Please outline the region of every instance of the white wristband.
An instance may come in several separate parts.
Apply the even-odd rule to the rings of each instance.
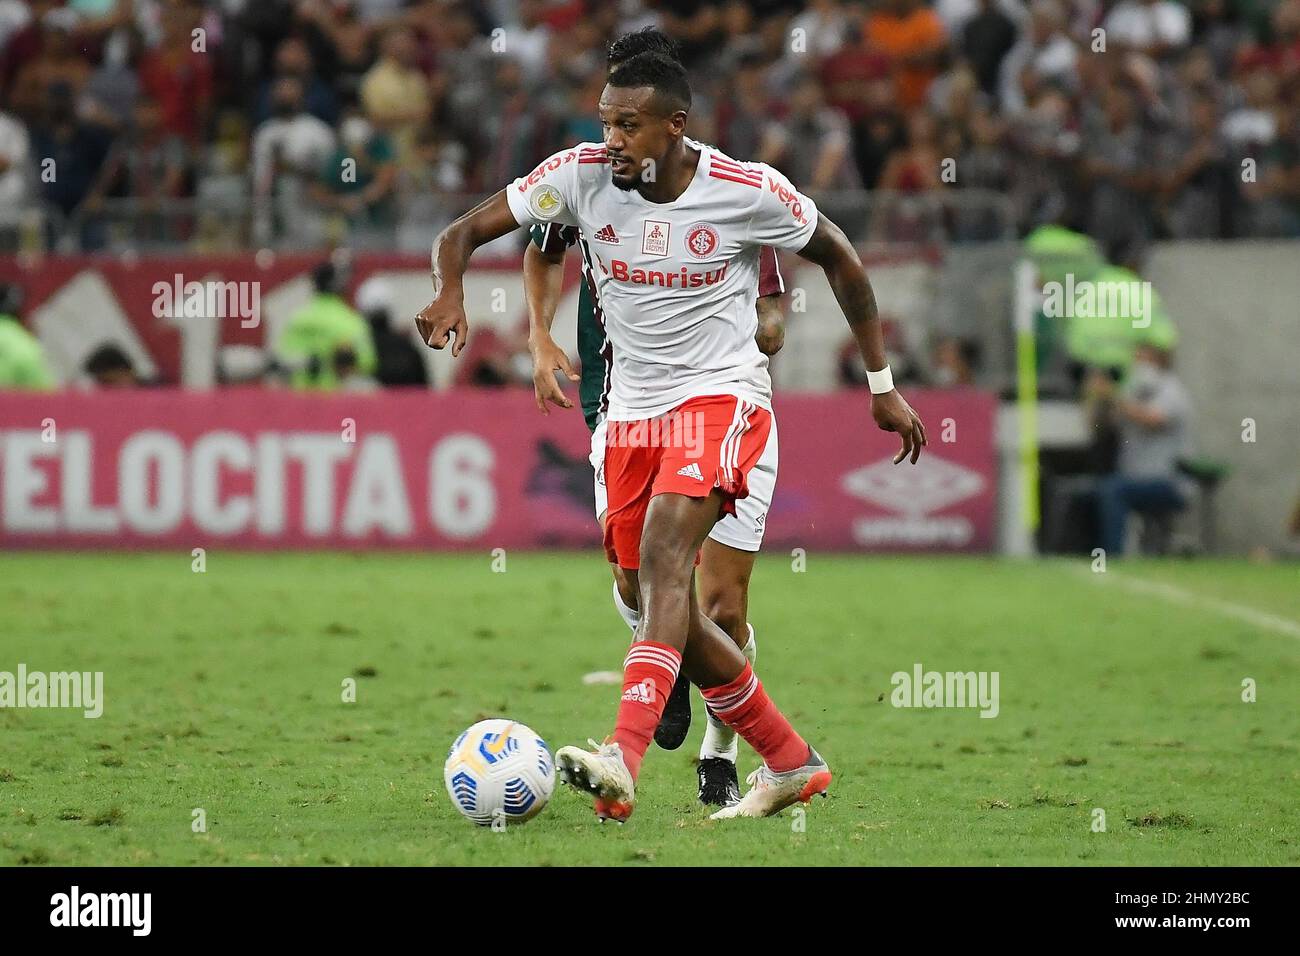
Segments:
[[[894,390],[891,368],[887,364],[883,369],[876,371],[867,370],[866,374],[871,394],[883,394]]]

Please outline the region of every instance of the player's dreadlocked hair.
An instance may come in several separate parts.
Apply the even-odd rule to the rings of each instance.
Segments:
[[[680,63],[661,54],[646,52],[634,56],[615,69],[608,78],[608,86],[623,88],[652,87],[661,103],[669,113],[679,110],[689,112],[691,104],[691,92],[686,71]]]
[[[622,34],[609,43],[607,50],[607,66],[611,70],[641,53],[656,53],[680,63],[680,54],[677,42],[654,27],[646,27],[639,30]]]

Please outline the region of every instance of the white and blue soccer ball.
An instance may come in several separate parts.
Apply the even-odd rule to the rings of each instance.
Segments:
[[[453,805],[467,818],[480,826],[487,826],[499,819],[508,824],[522,823],[537,815],[546,805],[555,789],[555,767],[553,757],[544,740],[525,725],[502,718],[481,720],[459,735],[451,747],[444,768],[444,781]]]

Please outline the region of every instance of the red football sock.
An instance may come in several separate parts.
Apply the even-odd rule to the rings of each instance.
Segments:
[[[671,646],[649,641],[641,641],[633,644],[624,661],[624,687],[613,738],[621,746],[625,764],[635,779],[678,675],[682,654]]]
[[[763,759],[772,771],[781,772],[795,769],[807,764],[810,753],[810,747],[795,731],[767,694],[747,660],[741,673],[729,683],[701,691],[711,711],[721,720],[736,731]]]

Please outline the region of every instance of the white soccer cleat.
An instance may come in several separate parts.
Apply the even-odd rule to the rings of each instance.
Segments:
[[[588,741],[595,750],[587,751],[575,746],[561,747],[556,754],[556,767],[560,781],[593,797],[595,814],[599,820],[613,819],[622,824],[631,814],[635,805],[635,785],[631,774],[624,762],[620,745],[616,743],[597,744],[593,739]]]
[[[765,764],[747,777],[748,791],[740,800],[711,814],[710,819],[726,819],[736,817],[765,817],[774,815],[796,802],[808,803],[814,795],[826,796],[832,777],[829,766],[811,746],[809,761],[805,766],[781,773],[772,772]]]

